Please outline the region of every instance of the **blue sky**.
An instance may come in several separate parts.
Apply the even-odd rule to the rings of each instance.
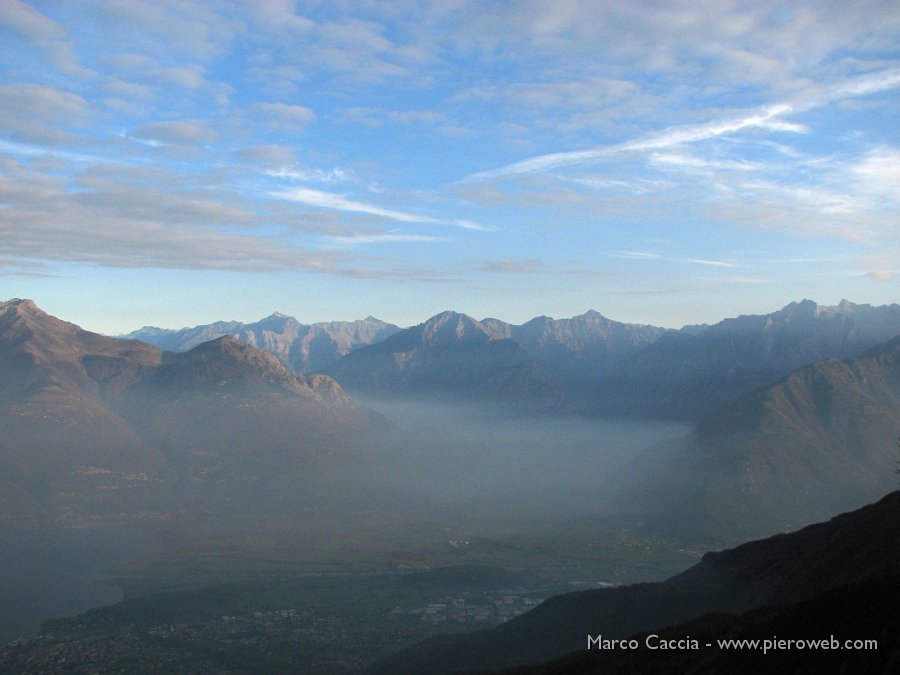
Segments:
[[[374,316],[406,326],[448,309],[519,323],[539,314],[566,318],[593,308],[616,320],[673,326],[770,311],[802,297],[833,305],[842,298],[879,305],[900,300],[900,5],[895,2],[654,2],[650,1],[432,2],[158,1],[0,2],[0,298],[31,297],[47,311],[94,330],[115,334],[148,324],[174,328],[224,319],[256,320],[278,309],[306,322]]]

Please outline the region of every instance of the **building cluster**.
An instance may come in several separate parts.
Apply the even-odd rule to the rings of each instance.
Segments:
[[[421,621],[434,626],[450,622],[462,624],[473,624],[487,626],[503,623],[535,607],[542,600],[522,592],[507,592],[502,594],[486,594],[473,597],[468,595],[446,597],[440,598],[424,607],[409,609],[394,608],[393,614],[419,615]]]

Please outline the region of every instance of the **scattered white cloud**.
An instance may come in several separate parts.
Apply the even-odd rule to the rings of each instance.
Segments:
[[[365,214],[402,222],[443,225],[449,224],[465,229],[485,229],[480,225],[472,221],[457,219],[442,220],[438,218],[385,208],[350,199],[342,195],[303,187],[297,187],[285,190],[270,192],[271,196],[301,203],[318,208],[328,209]]]
[[[868,153],[856,164],[850,168],[850,172],[854,179],[852,184],[856,190],[879,202],[885,202],[885,205],[900,205],[900,149],[888,147],[880,147]]]
[[[133,130],[130,135],[136,139],[163,144],[185,144],[192,145],[212,143],[218,140],[219,136],[205,121],[184,120],[182,121],[158,122],[144,125]]]
[[[628,141],[580,150],[551,153],[536,156],[495,169],[476,173],[465,178],[462,182],[474,182],[534,173],[544,173],[610,159],[618,155],[650,152],[650,161],[699,168],[739,169],[748,170],[755,168],[753,163],[724,160],[712,161],[694,158],[689,159],[683,154],[659,152],[675,148],[679,148],[756,129],[780,133],[805,134],[810,131],[807,125],[789,122],[781,118],[827,105],[832,101],[864,96],[900,87],[900,71],[888,70],[874,75],[868,75],[844,81],[832,87],[825,96],[803,97],[796,103],[780,103],[768,105],[735,117],[698,124],[675,126]]]
[[[519,261],[513,260],[491,260],[485,261],[479,265],[479,270],[485,272],[497,274],[541,274],[546,273],[547,269],[541,260],[534,258]]]
[[[372,244],[399,243],[437,243],[449,241],[444,237],[437,237],[428,235],[410,234],[406,234],[391,232],[383,232],[379,233],[365,233],[341,236],[332,236],[328,237],[328,241],[337,244],[350,246]]]
[[[380,127],[386,124],[410,125],[417,124],[430,124],[437,123],[444,119],[444,115],[438,111],[420,110],[392,110],[380,108],[362,107],[353,107],[345,110],[341,113],[340,120],[344,122],[359,124],[374,128]]]
[[[89,111],[88,103],[82,96],[44,85],[30,84],[21,84],[17,85],[0,85],[0,110],[6,115],[32,120],[40,120],[62,122],[77,126],[83,123]]]
[[[315,119],[315,114],[312,109],[301,105],[267,102],[253,104],[246,109],[246,113],[250,116],[261,116],[265,122],[288,128],[304,128]]]
[[[725,268],[733,268],[744,267],[745,265],[727,261],[700,259],[688,259],[687,262],[706,266]]]
[[[338,167],[330,169],[321,169],[317,168],[311,169],[294,166],[291,168],[280,168],[276,170],[271,170],[264,172],[270,177],[307,182],[314,182],[328,184],[332,184],[346,182],[351,182],[357,180],[351,171]]]
[[[33,40],[60,40],[66,38],[66,31],[60,24],[45,16],[27,4],[18,0],[7,0],[0,4],[0,22]]]
[[[657,253],[641,251],[617,251],[609,255],[612,257],[624,259],[645,260],[659,260],[663,258],[663,256]]]

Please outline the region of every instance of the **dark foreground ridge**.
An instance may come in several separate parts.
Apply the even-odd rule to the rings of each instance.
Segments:
[[[809,600],[788,606],[768,606],[739,615],[729,614],[710,614],[692,621],[654,632],[632,636],[627,649],[592,649],[548,663],[509,670],[499,671],[494,675],[586,675],[590,674],[621,675],[640,673],[667,675],[727,673],[731,675],[755,675],[762,672],[795,673],[860,673],[888,675],[900,671],[900,617],[895,602],[900,595],[900,576],[894,576],[853,584],[817,595]]]
[[[668,632],[685,638],[690,630],[706,636],[751,636],[778,628],[782,637],[829,637],[813,632],[813,626],[836,634],[841,628],[855,625],[839,617],[844,597],[874,598],[886,590],[896,589],[900,572],[900,492],[894,492],[875,504],[792,533],[752,542],[723,552],[706,554],[701,562],[667,581],[568,594],[552,598],[535,609],[492,630],[461,636],[445,636],[421,643],[381,662],[374,673],[450,673],[498,670],[551,661],[572,653],[586,651],[587,635],[619,639],[681,623],[712,613],[728,613],[723,618],[709,618]],[[896,624],[872,622],[859,622],[860,631],[838,638],[881,638],[896,651]],[[536,672],[594,672],[585,654],[566,660],[571,670],[548,668]],[[822,620],[801,632],[802,617],[822,611]],[[646,670],[615,670],[611,672],[685,672],[677,667],[661,671],[649,664]],[[852,610],[864,614],[867,605],[861,599]],[[743,618],[732,615],[757,609]],[[897,615],[895,610],[879,616]]]

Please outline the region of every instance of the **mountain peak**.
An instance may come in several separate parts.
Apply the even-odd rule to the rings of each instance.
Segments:
[[[20,315],[25,313],[30,314],[44,314],[32,299],[26,299],[14,298],[0,304],[0,311],[4,312],[14,312]]]
[[[480,341],[491,339],[484,327],[477,321],[467,315],[451,311],[445,311],[427,320],[421,327],[423,340],[428,343],[453,343],[474,338]]]
[[[783,308],[783,310],[807,310],[816,308],[818,305],[815,301],[805,298],[799,301],[795,301],[790,303]]]
[[[6,302],[5,304],[15,306],[19,306],[31,308],[36,308],[36,305],[33,300],[29,299],[13,298]]]
[[[272,328],[281,329],[290,326],[299,327],[301,324],[292,316],[277,311],[259,320],[255,325],[265,329]],[[252,328],[253,324],[241,324],[241,329],[247,329]]]
[[[445,310],[433,316],[424,322],[426,324],[438,322],[442,323],[448,321],[461,318],[471,318],[466,315],[452,310]]]
[[[273,364],[278,364],[278,368],[284,368],[273,354],[256,348],[230,335],[222,335],[199,345],[185,354],[190,355],[221,354],[239,360],[245,361],[253,358],[254,361],[263,361]]]

